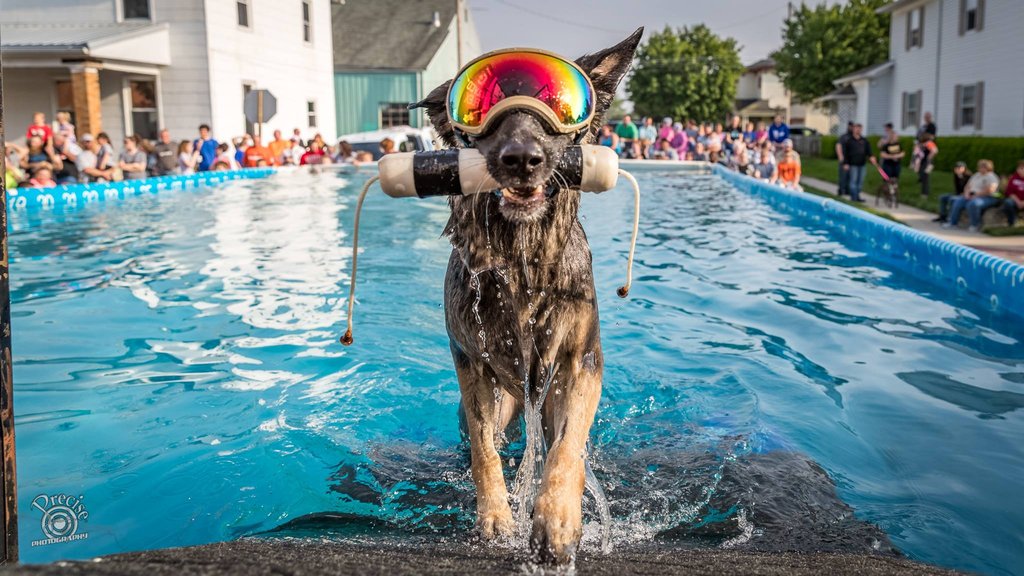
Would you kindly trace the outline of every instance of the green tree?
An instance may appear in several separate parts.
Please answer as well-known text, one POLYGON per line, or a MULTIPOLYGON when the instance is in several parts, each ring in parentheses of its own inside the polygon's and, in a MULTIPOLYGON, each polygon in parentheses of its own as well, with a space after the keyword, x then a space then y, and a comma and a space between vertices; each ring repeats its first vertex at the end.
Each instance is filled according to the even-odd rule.
POLYGON ((846 5, 830 5, 820 4, 810 7, 803 5, 783 25, 783 47, 771 55, 776 62, 776 70, 785 85, 799 100, 807 102, 826 94, 834 89, 833 80, 857 70, 887 60, 889 52, 889 14, 877 14, 876 9, 890 2, 890 0, 852 0, 846 5))
POLYGON ((605 116, 609 120, 621 120, 626 115, 631 113, 626 107, 626 103, 620 97, 615 97, 612 101, 608 110, 605 116))
POLYGON ((733 110, 737 81, 743 69, 738 53, 737 42, 731 38, 720 38, 704 24, 674 30, 667 26, 662 32, 653 34, 637 51, 633 72, 626 86, 636 114, 644 116, 671 116, 678 119, 691 118, 700 121, 721 120, 733 110))

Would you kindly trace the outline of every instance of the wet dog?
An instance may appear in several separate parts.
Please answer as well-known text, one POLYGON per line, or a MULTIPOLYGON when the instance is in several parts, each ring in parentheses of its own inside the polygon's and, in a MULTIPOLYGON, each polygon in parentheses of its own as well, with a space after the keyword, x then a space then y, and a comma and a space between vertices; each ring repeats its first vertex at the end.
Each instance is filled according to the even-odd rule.
MULTIPOLYGON (((477 491, 477 528, 485 540, 512 534, 515 527, 499 454, 505 428, 518 424, 525 403, 542 404, 541 419, 548 453, 533 511, 531 547, 541 559, 563 563, 574 558, 582 533, 582 508, 587 442, 601 392, 603 361, 591 255, 587 239, 578 217, 581 192, 561 187, 555 167, 574 137, 553 132, 542 119, 524 110, 512 110, 497 119, 491 129, 471 142, 484 156, 489 173, 503 187, 498 193, 451 197, 451 215, 445 230, 453 245, 445 282, 446 325, 460 388, 463 428, 470 441, 472 475, 477 491)), ((598 106, 584 142, 593 142, 618 85, 629 67, 642 34, 642 28, 616 46, 579 58, 576 62, 592 81, 598 106)), ((417 106, 425 108, 440 138, 451 147, 460 145, 446 112, 447 82, 434 90, 417 106)))

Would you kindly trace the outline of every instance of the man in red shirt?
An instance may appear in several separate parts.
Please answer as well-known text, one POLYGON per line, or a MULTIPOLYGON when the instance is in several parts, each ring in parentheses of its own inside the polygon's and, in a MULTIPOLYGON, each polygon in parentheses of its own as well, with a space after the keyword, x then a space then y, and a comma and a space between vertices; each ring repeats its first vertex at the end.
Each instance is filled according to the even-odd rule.
POLYGON ((26 141, 30 141, 33 136, 37 136, 42 140, 44 145, 48 148, 52 145, 52 139, 53 133, 51 128, 46 122, 45 114, 41 112, 36 112, 33 117, 33 124, 29 126, 26 132, 26 141))
POLYGON ((269 148, 263 146, 259 138, 255 138, 253 145, 245 149, 244 156, 244 166, 248 168, 266 166, 273 166, 277 164, 275 157, 269 148))
POLYGON ((1007 182, 1005 190, 1005 198, 1002 208, 1007 218, 1009 226, 1015 226, 1019 211, 1024 210, 1024 160, 1019 161, 1015 172, 1010 175, 1007 182))

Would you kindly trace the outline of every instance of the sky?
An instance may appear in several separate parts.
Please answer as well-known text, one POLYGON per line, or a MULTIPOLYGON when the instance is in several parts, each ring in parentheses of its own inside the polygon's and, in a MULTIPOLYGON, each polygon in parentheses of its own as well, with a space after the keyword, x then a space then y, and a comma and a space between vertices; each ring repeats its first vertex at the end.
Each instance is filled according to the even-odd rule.
MULTIPOLYGON (((679 27, 705 23, 717 34, 735 38, 741 47, 741 60, 746 66, 764 57, 780 46, 782 23, 787 14, 787 0, 466 0, 474 18, 484 51, 515 46, 544 48, 572 58, 616 44, 639 26, 645 26, 645 41, 650 31, 660 31, 666 26, 679 27)), ((806 4, 833 3, 839 0, 805 0, 806 4)), ((801 0, 792 0, 797 6, 801 0)))

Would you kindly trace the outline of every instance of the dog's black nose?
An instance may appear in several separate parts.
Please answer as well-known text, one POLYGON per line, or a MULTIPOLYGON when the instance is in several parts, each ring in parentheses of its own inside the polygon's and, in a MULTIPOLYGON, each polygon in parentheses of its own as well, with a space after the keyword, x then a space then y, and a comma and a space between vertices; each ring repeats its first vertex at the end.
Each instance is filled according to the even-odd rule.
POLYGON ((544 163, 544 154, 542 149, 537 142, 511 142, 502 147, 499 157, 500 162, 508 169, 517 171, 521 173, 529 174, 544 163))

